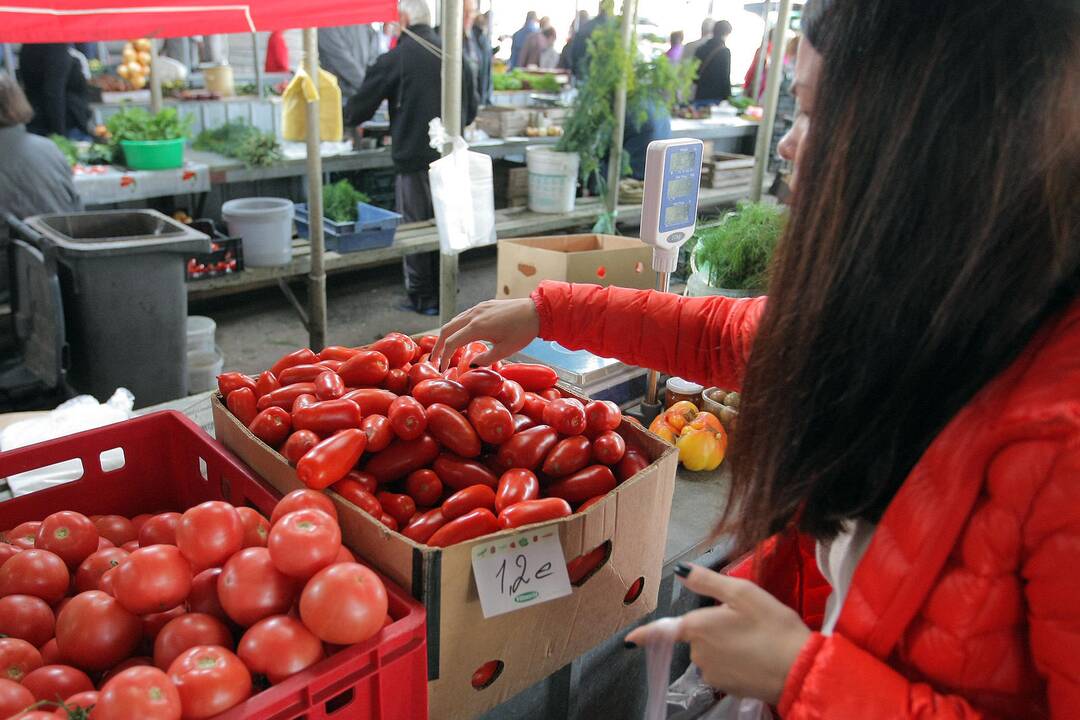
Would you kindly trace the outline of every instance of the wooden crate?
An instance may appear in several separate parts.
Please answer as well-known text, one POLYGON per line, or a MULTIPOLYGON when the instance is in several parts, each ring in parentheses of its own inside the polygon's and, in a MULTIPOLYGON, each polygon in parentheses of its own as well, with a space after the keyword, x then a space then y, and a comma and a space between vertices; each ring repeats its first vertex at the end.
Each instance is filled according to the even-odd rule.
POLYGON ((476 119, 476 125, 491 137, 503 138, 524 136, 529 120, 529 113, 526 109, 502 106, 487 106, 480 110, 476 119))
POLYGON ((747 184, 752 178, 754 158, 750 156, 726 153, 716 153, 703 163, 701 181, 702 187, 717 189, 737 187, 747 184))

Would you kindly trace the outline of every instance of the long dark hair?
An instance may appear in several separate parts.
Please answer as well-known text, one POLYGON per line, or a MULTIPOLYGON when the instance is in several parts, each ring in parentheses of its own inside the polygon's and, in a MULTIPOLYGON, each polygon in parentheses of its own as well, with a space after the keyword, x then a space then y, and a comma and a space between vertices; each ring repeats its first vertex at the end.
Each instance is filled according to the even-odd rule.
POLYGON ((732 458, 735 473, 730 508, 722 525, 745 548, 792 524, 820 539, 832 537, 849 518, 877 522, 918 459, 954 414, 1022 351, 1040 325, 1076 296, 1080 262, 1080 17, 1075 2, 1018 3, 1007 0, 911 3, 888 0, 812 0, 803 19, 805 40, 822 55, 821 73, 788 228, 774 258, 767 305, 748 366, 732 458))

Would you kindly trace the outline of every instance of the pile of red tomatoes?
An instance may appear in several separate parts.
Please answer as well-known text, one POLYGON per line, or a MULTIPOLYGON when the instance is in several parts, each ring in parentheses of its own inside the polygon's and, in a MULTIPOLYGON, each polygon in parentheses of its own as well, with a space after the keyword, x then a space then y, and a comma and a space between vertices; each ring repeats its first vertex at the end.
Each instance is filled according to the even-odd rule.
POLYGON ((583 510, 648 465, 649 459, 618 432, 623 418, 617 405, 602 401, 584 403, 556 389, 557 373, 545 366, 522 363, 475 367, 473 361, 488 349, 483 343, 471 343, 456 352, 444 374, 428 358, 437 338, 428 335, 417 341, 401 333, 392 333, 371 345, 355 348, 333 346, 317 354, 306 348, 288 354, 256 378, 233 372, 219 376, 219 390, 229 410, 259 438, 295 465, 299 479, 311 489, 331 489, 391 528, 419 543, 443 547, 505 529, 555 519, 583 510))
POLYGON ((321 492, 298 490, 279 501, 269 520, 250 508, 210 500, 187 510, 126 518, 118 515, 86 516, 74 511, 59 511, 38 522, 26 522, 4 533, 0 557, 0 719, 90 718, 94 720, 170 720, 210 718, 246 700, 259 687, 280 682, 313 665, 342 646, 365 641, 389 623, 386 589, 379 577, 342 546, 335 505, 321 492))

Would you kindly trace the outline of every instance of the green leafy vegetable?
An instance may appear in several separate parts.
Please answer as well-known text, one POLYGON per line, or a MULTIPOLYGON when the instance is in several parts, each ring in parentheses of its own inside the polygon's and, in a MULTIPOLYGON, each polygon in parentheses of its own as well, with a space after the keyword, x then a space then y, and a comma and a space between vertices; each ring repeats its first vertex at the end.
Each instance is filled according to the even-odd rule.
POLYGON ((265 133, 240 120, 234 120, 214 129, 202 131, 193 142, 193 147, 197 150, 213 152, 241 160, 249 166, 260 167, 272 165, 282 160, 280 144, 272 133, 265 133))
POLYGON ((335 183, 323 186, 324 216, 335 222, 355 222, 357 218, 357 202, 370 203, 370 197, 355 189, 348 180, 343 179, 335 183))
POLYGON ((113 151, 110 146, 96 143, 90 144, 76 143, 65 137, 54 133, 50 138, 62 152, 71 167, 77 164, 90 165, 107 165, 113 162, 113 151))
POLYGON ((779 206, 756 203, 743 203, 718 225, 700 230, 696 233, 697 245, 695 250, 698 269, 708 275, 710 285, 717 288, 758 290, 766 287, 768 279, 768 266, 784 226, 786 216, 779 206))
POLYGON ((504 91, 532 90, 547 93, 557 93, 561 91, 562 87, 555 75, 543 73, 528 73, 518 67, 508 72, 495 74, 493 78, 494 89, 504 91))
POLYGON ((153 115, 140 107, 127 107, 109 118, 106 124, 114 145, 118 145, 121 141, 149 141, 188 138, 194 118, 189 115, 181 117, 175 108, 166 108, 153 115))
POLYGON ((74 165, 78 163, 78 152, 76 146, 70 139, 58 134, 50 134, 50 138, 64 155, 70 165, 74 165))

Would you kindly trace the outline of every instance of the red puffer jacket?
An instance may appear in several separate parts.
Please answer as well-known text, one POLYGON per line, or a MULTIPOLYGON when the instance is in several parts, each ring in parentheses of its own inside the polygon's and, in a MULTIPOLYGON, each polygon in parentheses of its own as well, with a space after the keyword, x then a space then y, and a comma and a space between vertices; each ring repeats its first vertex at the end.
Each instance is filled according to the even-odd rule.
MULTIPOLYGON (((834 635, 813 634, 789 674, 778 710, 785 719, 970 718, 1080 718, 1080 300, 1043 326, 1020 357, 981 391, 951 420, 922 456, 887 509, 856 571, 834 635)), ((765 299, 687 298, 641 291, 544 282, 533 295, 541 320, 541 335, 572 349, 583 349, 706 383, 738 388, 765 299)))

